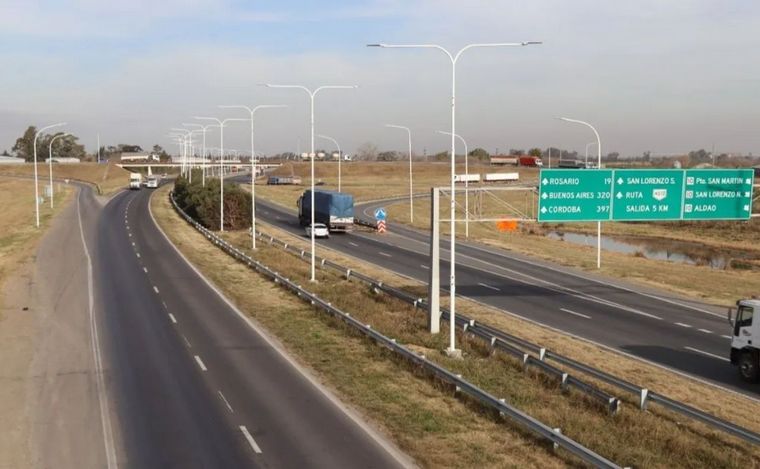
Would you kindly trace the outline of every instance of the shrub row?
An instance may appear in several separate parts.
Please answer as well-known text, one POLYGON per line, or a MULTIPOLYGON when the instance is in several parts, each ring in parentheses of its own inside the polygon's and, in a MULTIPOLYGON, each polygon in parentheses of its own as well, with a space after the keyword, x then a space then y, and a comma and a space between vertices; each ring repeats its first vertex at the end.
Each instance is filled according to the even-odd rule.
MULTIPOLYGON (((174 192, 178 204, 182 209, 205 227, 212 230, 218 230, 220 226, 220 180, 216 178, 212 179, 207 178, 204 186, 201 182, 201 174, 194 174, 191 182, 185 177, 181 176, 175 181, 174 192)), ((224 230, 236 230, 245 229, 251 226, 251 206, 252 202, 251 195, 245 191, 237 184, 225 181, 224 188, 224 230)))

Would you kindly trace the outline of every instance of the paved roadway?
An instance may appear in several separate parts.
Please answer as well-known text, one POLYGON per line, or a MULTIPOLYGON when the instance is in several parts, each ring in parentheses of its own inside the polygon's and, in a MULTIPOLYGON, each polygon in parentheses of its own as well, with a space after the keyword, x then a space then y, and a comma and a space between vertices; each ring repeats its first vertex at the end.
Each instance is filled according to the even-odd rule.
POLYGON ((95 277, 96 309, 102 317, 100 339, 103 344, 110 398, 116 417, 113 423, 121 436, 117 457, 122 467, 234 468, 243 467, 395 467, 400 465, 395 451, 353 418, 302 373, 227 303, 185 262, 157 228, 148 210, 150 190, 120 193, 103 208, 94 230, 92 251, 95 277))
MULTIPOLYGON (((665 292, 631 285, 471 242, 457 242, 457 291, 459 295, 496 307, 528 319, 717 384, 757 398, 759 388, 740 381, 735 369, 728 361, 731 333, 724 310, 665 292)), ((429 241, 427 233, 397 225, 390 222, 390 233, 382 235, 357 230, 351 234, 333 236, 328 240, 319 240, 320 245, 329 247, 426 283, 429 275, 429 241)), ((303 234, 295 213, 280 206, 258 200, 257 217, 295 234, 303 234)), ((441 286, 448 287, 449 265, 448 239, 441 237, 441 286)), ((371 213, 378 204, 367 204, 356 208, 357 217, 362 212, 371 213)))

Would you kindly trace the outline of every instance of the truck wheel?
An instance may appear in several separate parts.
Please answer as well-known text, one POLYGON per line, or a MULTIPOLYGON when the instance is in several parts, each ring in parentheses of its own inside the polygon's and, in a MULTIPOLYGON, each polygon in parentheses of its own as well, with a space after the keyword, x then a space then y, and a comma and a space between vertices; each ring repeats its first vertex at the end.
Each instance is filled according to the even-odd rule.
POLYGON ((738 367, 740 374, 743 380, 752 383, 757 383, 760 379, 760 371, 758 367, 758 359, 756 354, 752 352, 745 352, 740 355, 738 367))

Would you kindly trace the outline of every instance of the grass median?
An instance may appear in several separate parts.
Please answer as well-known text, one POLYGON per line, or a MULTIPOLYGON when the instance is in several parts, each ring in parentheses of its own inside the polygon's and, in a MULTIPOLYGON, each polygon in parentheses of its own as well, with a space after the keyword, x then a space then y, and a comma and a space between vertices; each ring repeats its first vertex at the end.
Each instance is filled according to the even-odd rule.
MULTIPOLYGON (((339 323, 301 304, 217 250, 189 226, 178 222, 161 190, 154 198, 155 213, 178 245, 195 262, 241 306, 273 333, 303 362, 309 366, 345 400, 358 408, 389 433, 398 444, 424 466, 447 467, 553 466, 571 463, 562 452, 555 453, 545 444, 508 423, 500 424, 499 419, 470 402, 454 399, 449 391, 420 378, 407 365, 400 363, 381 349, 354 335, 339 323), (304 323, 297 328, 282 326, 282 314, 304 323), (399 394, 382 391, 392 383, 400 389, 415 390, 399 394), (384 370, 388 374, 378 381, 375 370, 384 370), (265 309, 258 303, 264 296, 270 302, 265 309), (418 412, 421 408, 429 411, 421 422, 418 412), (240 278, 229 278, 232 272, 240 273, 240 278), (247 285, 245 291, 230 285, 247 285), (252 296, 251 289, 265 289, 252 296)), ((609 416, 598 406, 577 393, 561 394, 557 384, 534 373, 524 373, 518 364, 501 355, 493 356, 478 342, 460 341, 466 357, 462 360, 453 360, 438 352, 445 347, 445 337, 425 334, 424 316, 396 300, 374 294, 358 283, 349 282, 334 274, 320 271, 318 284, 308 284, 308 265, 295 257, 262 243, 254 257, 308 287, 324 298, 387 335, 395 338, 507 401, 620 464, 653 467, 736 467, 750 459, 757 465, 760 459, 756 450, 711 430, 660 415, 627 409, 616 416, 609 416)), ((225 238, 245 249, 251 243, 246 233, 225 233, 225 238)))

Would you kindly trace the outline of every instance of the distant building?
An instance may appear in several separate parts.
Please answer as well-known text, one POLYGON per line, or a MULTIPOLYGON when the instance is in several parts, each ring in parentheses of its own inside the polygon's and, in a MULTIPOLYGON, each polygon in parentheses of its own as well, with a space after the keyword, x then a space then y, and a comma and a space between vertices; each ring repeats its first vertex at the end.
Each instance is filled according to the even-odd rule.
MULTIPOLYGON (((81 162, 79 158, 67 157, 56 157, 52 158, 52 163, 67 164, 74 164, 79 163, 81 162)), ((44 161, 47 163, 50 159, 51 158, 48 158, 44 161)))
POLYGON ((120 162, 125 163, 131 163, 154 162, 159 162, 160 160, 159 156, 151 153, 137 152, 123 152, 120 157, 120 162))
POLYGON ((24 164, 25 162, 24 158, 20 158, 9 156, 0 156, 0 164, 24 164))

